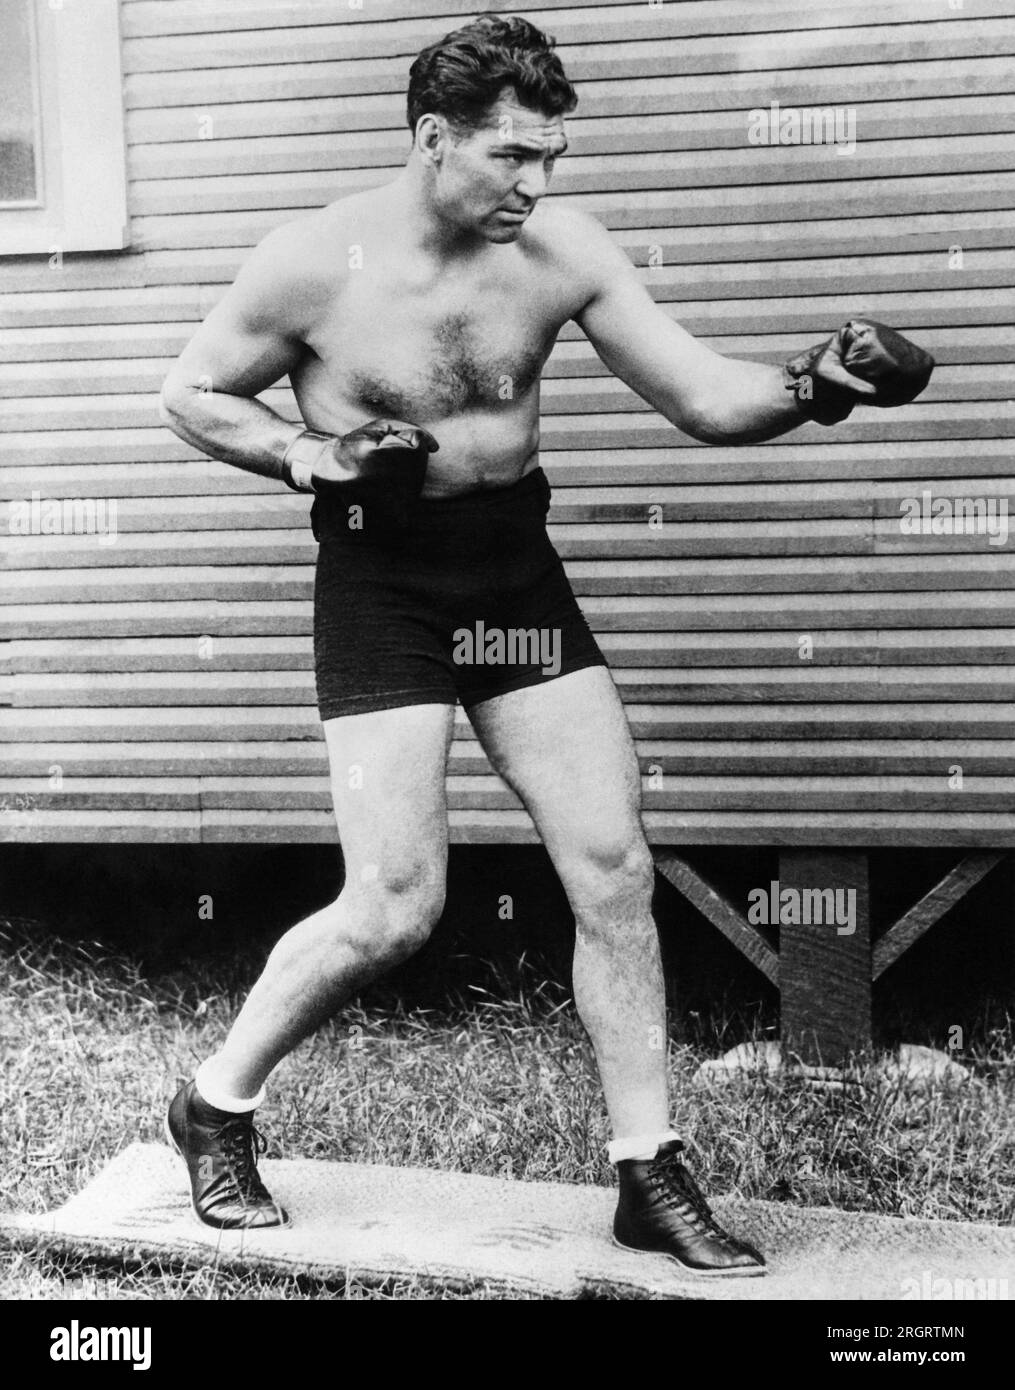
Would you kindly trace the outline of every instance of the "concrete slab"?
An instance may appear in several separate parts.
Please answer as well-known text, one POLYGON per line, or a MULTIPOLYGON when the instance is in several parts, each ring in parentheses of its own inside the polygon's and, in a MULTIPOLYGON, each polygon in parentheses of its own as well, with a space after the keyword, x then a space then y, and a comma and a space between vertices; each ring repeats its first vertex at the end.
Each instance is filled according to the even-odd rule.
POLYGON ((662 1257, 621 1252, 608 1239, 615 1200, 612 1191, 596 1187, 515 1181, 453 1172, 302 1160, 263 1160, 264 1180, 294 1218, 288 1229, 250 1233, 216 1232, 199 1224, 191 1211, 181 1160, 162 1145, 134 1144, 117 1156, 84 1190, 59 1209, 43 1216, 0 1216, 0 1239, 24 1249, 71 1250, 131 1261, 156 1257, 174 1267, 199 1265, 378 1282, 412 1274, 431 1284, 465 1289, 485 1283, 513 1292, 566 1300, 612 1292, 631 1297, 693 1300, 1010 1298, 1015 1295, 1015 1230, 979 1224, 902 1219, 730 1198, 715 1200, 716 1215, 725 1225, 760 1245, 771 1263, 768 1277, 709 1280, 687 1276, 662 1257))

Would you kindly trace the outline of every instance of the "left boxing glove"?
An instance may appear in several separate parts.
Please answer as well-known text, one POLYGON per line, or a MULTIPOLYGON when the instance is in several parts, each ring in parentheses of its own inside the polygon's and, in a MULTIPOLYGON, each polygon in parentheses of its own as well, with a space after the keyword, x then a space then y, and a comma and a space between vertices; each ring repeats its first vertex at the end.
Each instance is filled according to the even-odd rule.
POLYGON ((783 367, 785 389, 793 390, 802 413, 822 424, 834 424, 846 418, 855 404, 862 403, 884 408, 909 403, 926 388, 935 364, 931 355, 891 328, 872 321, 853 319, 844 324, 832 338, 795 356, 783 367))

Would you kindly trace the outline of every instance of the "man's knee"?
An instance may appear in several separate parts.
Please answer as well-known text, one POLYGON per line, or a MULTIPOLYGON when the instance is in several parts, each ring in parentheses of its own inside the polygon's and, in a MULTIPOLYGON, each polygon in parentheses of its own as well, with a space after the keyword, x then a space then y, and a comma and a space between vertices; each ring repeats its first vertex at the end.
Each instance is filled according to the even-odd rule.
POLYGON ((578 917, 649 911, 654 887, 654 865, 650 849, 641 834, 588 845, 567 867, 566 874, 573 909, 578 917))
POLYGON ((421 861, 388 866, 367 864, 348 868, 346 884, 335 905, 336 922, 341 921, 343 934, 362 955, 375 962, 394 963, 411 955, 425 943, 442 915, 445 896, 444 867, 421 861))

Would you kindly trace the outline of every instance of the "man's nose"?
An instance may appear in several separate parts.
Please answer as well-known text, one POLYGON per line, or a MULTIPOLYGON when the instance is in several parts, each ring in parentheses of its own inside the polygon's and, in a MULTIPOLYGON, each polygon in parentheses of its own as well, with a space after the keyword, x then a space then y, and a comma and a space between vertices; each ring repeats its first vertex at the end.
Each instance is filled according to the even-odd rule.
POLYGON ((544 196, 548 187, 548 177, 542 166, 536 166, 523 172, 515 187, 516 193, 527 201, 536 202, 544 196))

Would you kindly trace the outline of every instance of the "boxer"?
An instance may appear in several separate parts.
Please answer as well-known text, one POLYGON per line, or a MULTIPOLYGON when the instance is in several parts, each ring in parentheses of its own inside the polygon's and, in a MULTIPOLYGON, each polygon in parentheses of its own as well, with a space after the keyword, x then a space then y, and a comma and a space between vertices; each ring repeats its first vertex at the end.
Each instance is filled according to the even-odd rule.
POLYGON ((622 702, 545 529, 551 491, 539 464, 539 375, 564 324, 577 322, 606 366, 677 428, 704 442, 731 446, 774 438, 810 420, 831 427, 858 405, 899 406, 925 387, 933 360, 892 328, 855 318, 781 367, 723 357, 696 340, 655 304, 621 249, 596 220, 574 205, 544 202, 555 163, 567 148, 564 119, 578 101, 549 39, 522 18, 486 15, 425 49, 411 66, 407 110, 412 149, 396 178, 280 227, 262 241, 170 371, 162 393, 163 417, 180 436, 213 457, 313 495, 311 521, 318 546, 314 617, 315 674, 346 876, 339 896, 279 940, 217 1055, 206 1059, 169 1106, 168 1135, 186 1160, 197 1217, 213 1227, 265 1228, 287 1221, 256 1171, 263 1141, 252 1121, 272 1068, 355 991, 421 945, 442 911, 448 839, 445 776, 456 702, 461 701, 492 764, 530 812, 575 912, 574 996, 595 1051, 613 1134, 609 1149, 621 1186, 613 1239, 631 1249, 659 1252, 701 1276, 764 1274, 763 1255, 716 1224, 668 1120, 663 976, 651 907, 653 864, 640 821, 640 774, 622 702), (559 659, 461 663, 453 635, 479 621, 492 627, 560 633, 559 659), (288 423, 254 397, 288 373, 304 423, 288 423))

